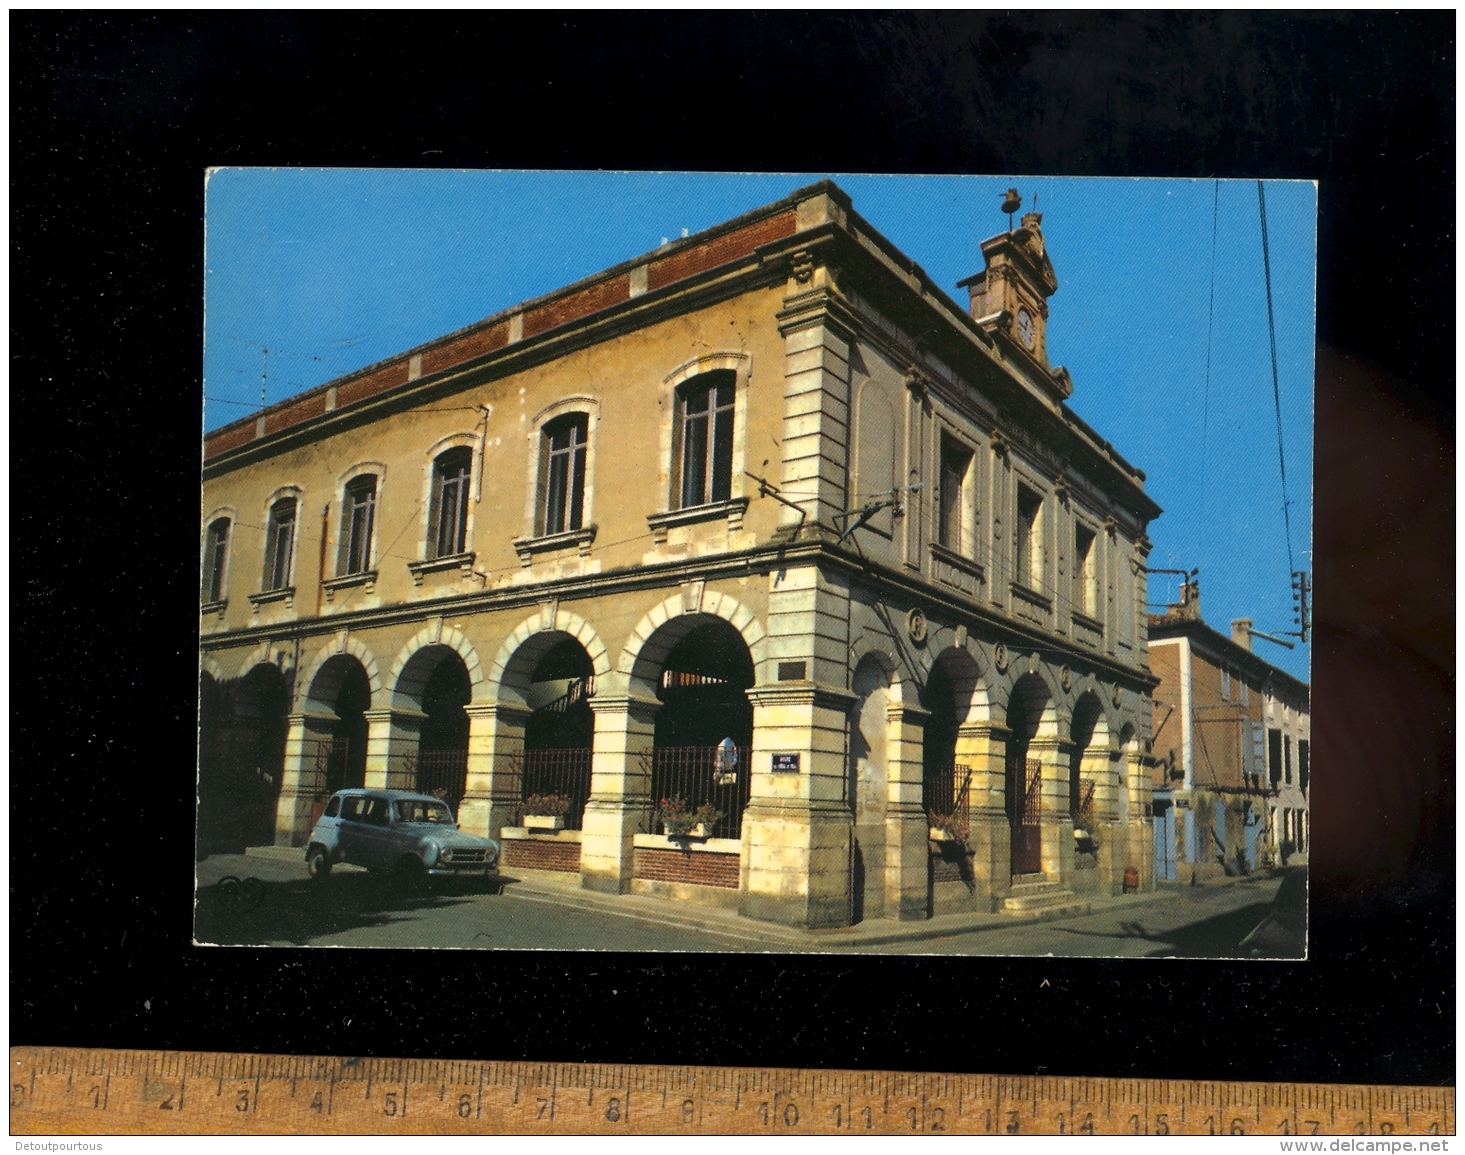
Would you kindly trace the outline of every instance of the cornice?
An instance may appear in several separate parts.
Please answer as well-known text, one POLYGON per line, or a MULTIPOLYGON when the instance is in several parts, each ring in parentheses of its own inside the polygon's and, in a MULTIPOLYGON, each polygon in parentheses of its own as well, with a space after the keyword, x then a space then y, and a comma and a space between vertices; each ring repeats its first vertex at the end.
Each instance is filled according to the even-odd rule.
POLYGON ((536 608, 549 597, 564 602, 675 587, 689 580, 712 581, 804 565, 831 569, 877 585, 926 610, 928 617, 936 613, 1015 650, 1039 652, 1058 660, 1106 674, 1131 688, 1144 692, 1159 682, 1145 668, 1130 666, 1057 635, 1034 629, 954 590, 848 552, 821 538, 781 545, 771 545, 715 557, 624 568, 599 574, 448 596, 208 634, 200 642, 206 653, 295 636, 312 637, 420 621, 428 617, 536 608))

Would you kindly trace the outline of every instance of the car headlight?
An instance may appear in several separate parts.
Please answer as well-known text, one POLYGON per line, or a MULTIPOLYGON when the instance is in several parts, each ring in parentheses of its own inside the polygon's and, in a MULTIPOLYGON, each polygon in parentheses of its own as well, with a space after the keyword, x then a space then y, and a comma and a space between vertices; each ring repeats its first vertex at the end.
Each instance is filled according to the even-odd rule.
POLYGON ((422 860, 425 866, 430 867, 434 866, 439 860, 440 855, 442 855, 442 848, 437 844, 433 842, 425 842, 421 848, 421 854, 422 860))

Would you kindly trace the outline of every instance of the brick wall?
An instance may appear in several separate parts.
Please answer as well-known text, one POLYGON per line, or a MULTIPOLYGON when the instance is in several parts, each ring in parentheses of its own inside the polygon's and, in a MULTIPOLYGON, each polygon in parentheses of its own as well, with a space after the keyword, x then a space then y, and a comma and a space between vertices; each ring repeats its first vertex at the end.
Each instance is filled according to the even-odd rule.
POLYGON ((557 298, 525 312, 523 332, 526 338, 616 304, 630 299, 629 275, 622 274, 557 298))
POLYGON ((747 225, 702 244, 691 247, 651 262, 648 272, 648 287, 653 290, 673 282, 750 254, 757 247, 794 234, 797 227, 796 212, 791 209, 747 225))
POLYGON ((931 860, 931 875, 933 883, 952 882, 960 882, 964 881, 959 861, 953 859, 947 860, 938 853, 933 853, 931 860))
POLYGON ((404 359, 386 366, 372 373, 341 383, 337 390, 337 407, 344 407, 355 402, 377 394, 401 384, 405 384, 408 378, 408 361, 404 359))
POLYGON ((320 392, 266 413, 265 433, 269 434, 325 413, 325 392, 320 392))
POLYGON ((739 889, 740 855, 732 853, 699 852, 638 848, 634 850, 633 873, 635 877, 656 881, 694 884, 734 889, 739 889))
POLYGON ((493 325, 464 334, 452 341, 423 351, 421 371, 424 376, 461 363, 504 347, 508 341, 508 325, 506 321, 501 321, 493 325))
POLYGON ((205 456, 210 457, 253 441, 256 434, 255 422, 252 418, 247 424, 242 424, 208 435, 205 445, 205 456))
POLYGON ((529 839, 505 839, 503 865, 511 868, 532 869, 576 873, 580 870, 580 844, 576 842, 529 839))

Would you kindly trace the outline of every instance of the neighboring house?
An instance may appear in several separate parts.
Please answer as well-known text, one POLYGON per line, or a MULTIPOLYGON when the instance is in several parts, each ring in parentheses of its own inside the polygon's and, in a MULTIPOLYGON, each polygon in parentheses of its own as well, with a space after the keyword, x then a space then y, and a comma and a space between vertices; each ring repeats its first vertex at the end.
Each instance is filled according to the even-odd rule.
POLYGON ((1036 212, 987 242, 964 310, 857 214, 838 186, 827 182, 293 398, 206 436, 203 484, 201 828, 206 835, 301 845, 326 794, 343 785, 401 786, 441 792, 469 830, 503 839, 507 866, 578 872, 585 888, 723 903, 754 917, 813 927, 952 909, 1027 909, 1152 879, 1144 530, 1159 512, 1135 469, 1069 409, 1069 374, 1048 365, 1044 323, 1056 284, 1036 212), (677 815, 707 805, 701 825, 677 815))
POLYGON ((1150 619, 1150 662, 1155 675, 1153 744, 1158 766, 1153 797, 1157 876, 1162 880, 1205 883, 1283 862, 1306 863, 1309 839, 1310 691, 1306 685, 1251 651, 1251 620, 1234 620, 1229 638, 1208 627, 1200 617, 1198 590, 1187 582, 1181 603, 1150 619))

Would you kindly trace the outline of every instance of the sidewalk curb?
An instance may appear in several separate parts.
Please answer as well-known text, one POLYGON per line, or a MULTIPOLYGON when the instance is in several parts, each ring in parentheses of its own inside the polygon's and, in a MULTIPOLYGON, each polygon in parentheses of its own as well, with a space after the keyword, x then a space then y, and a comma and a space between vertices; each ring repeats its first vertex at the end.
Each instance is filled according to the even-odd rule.
POLYGON ((1086 912, 1033 918, 1018 918, 995 913, 973 912, 937 916, 933 919, 902 924, 889 920, 875 920, 852 927, 806 930, 746 919, 736 913, 707 908, 677 906, 674 916, 661 905, 663 901, 639 895, 609 895, 583 890, 544 876, 547 872, 517 870, 505 893, 521 888, 525 898, 534 895, 556 900, 558 905, 601 913, 620 914, 685 929, 690 927, 740 938, 753 938, 760 941, 776 940, 785 945, 833 951, 936 940, 962 934, 1015 930, 1041 923, 1054 923, 1145 906, 1171 896, 1159 891, 1139 895, 1095 897, 1086 912))

